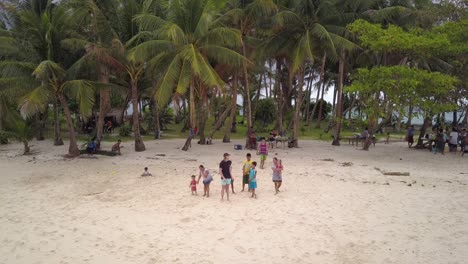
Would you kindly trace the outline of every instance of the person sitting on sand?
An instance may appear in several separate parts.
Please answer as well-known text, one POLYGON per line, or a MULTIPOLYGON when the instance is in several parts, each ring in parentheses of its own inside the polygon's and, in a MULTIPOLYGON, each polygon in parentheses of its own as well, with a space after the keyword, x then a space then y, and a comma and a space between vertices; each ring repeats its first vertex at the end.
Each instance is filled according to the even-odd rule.
POLYGON ((118 155, 121 155, 121 148, 123 148, 123 146, 121 146, 121 140, 119 139, 112 147, 112 152, 118 155))
POLYGON ((192 174, 190 183, 189 187, 191 188, 192 195, 197 195, 197 188, 196 190, 197 180, 196 182, 195 177, 197 176, 193 175, 192 174))
POLYGON ((144 170, 143 174, 140 176, 144 176, 142 177, 147 176, 152 176, 152 174, 148 171, 148 167, 145 167, 144 170))
POLYGON ((201 177, 203 177, 203 182, 202 180, 204 187, 204 194, 203 196, 209 197, 209 190, 210 184, 213 179, 208 169, 204 169, 206 168, 202 165, 200 165, 199 168, 199 175, 198 179, 197 184, 199 183, 201 177))
POLYGON ((88 154, 95 154, 97 150, 96 143, 94 140, 90 140, 92 141, 88 142, 86 150, 88 154))
POLYGON ((257 172, 255 168, 256 168, 257 163, 255 162, 256 161, 252 162, 252 167, 250 168, 249 175, 249 189, 251 193, 251 198, 257 198, 255 191, 255 190, 257 187, 257 183, 256 178, 257 172))

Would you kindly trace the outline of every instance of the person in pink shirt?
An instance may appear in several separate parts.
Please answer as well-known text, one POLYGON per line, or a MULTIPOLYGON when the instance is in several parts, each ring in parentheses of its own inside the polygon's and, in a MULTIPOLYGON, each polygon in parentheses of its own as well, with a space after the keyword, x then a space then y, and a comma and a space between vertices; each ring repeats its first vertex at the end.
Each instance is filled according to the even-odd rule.
POLYGON ((196 176, 194 175, 191 176, 191 181, 189 186, 191 189, 192 195, 197 195, 197 187, 196 189, 197 181, 195 180, 196 176))

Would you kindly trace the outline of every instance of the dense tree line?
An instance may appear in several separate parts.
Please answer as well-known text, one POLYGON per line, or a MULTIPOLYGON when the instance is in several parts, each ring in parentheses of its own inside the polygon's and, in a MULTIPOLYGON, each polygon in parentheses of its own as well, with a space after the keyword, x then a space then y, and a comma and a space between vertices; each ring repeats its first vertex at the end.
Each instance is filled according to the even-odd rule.
MULTIPOLYGON (((70 156, 79 156, 76 134, 77 119, 85 119, 97 113, 97 139, 102 137, 105 117, 115 100, 125 109, 131 103, 133 112, 131 121, 136 151, 145 151, 145 146, 141 136, 142 102, 150 107, 151 129, 158 138, 162 118, 169 103, 175 111, 176 121, 185 123, 184 129, 198 128, 201 143, 214 134, 205 132, 207 120, 215 114, 215 130, 224 127, 224 142, 229 142, 236 116, 238 94, 244 99, 244 116, 249 129, 257 121, 263 126, 273 121, 278 131, 289 131, 297 147, 299 132, 305 126, 323 127, 322 120, 329 121, 326 130, 333 133, 333 145, 338 145, 344 120, 356 109, 365 114, 371 133, 390 123, 397 112, 398 126, 404 116, 411 120, 415 108, 425 117, 424 130, 433 117, 443 112, 461 110, 465 113, 463 122, 466 126, 468 111, 467 93, 468 7, 466 1, 397 0, 393 1, 373 0, 151 0, 10 0, 0 2, 0 129, 15 135, 26 144, 33 134, 40 139, 49 110, 54 112, 54 145, 61 145, 60 116, 64 115, 68 130, 70 156), (331 118, 325 119, 327 106, 322 100, 329 88, 333 95, 331 118)), ((190 135, 183 149, 187 151, 192 139, 190 135)))

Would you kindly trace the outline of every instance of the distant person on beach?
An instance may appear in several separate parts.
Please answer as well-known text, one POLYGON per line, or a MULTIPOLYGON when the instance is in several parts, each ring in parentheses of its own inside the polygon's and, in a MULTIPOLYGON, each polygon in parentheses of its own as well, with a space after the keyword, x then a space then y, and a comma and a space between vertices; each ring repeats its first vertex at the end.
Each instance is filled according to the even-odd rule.
POLYGON ((195 180, 196 176, 194 174, 193 176, 192 174, 190 183, 189 187, 191 188, 192 195, 197 195, 197 187, 196 189, 197 181, 195 180))
POLYGON ((213 179, 208 169, 207 169, 202 165, 200 165, 199 168, 199 175, 197 183, 199 183, 201 177, 203 177, 203 182, 202 180, 204 187, 204 194, 203 196, 209 197, 210 185, 210 184, 213 179))
POLYGON ((251 128, 249 129, 247 135, 249 139, 249 149, 255 149, 257 144, 256 139, 256 135, 253 127, 249 127, 251 128))
POLYGON ((456 128, 454 127, 451 132, 449 138, 449 150, 451 151, 455 151, 456 153, 457 149, 459 136, 459 134, 456 128))
POLYGON ((415 130, 413 125, 409 127, 407 134, 408 147, 411 148, 414 143, 414 136, 415 130))
POLYGON ((464 156, 464 154, 468 145, 468 133, 466 129, 463 129, 461 137, 461 156, 464 156))
POLYGON ((387 136, 385 142, 385 144, 389 144, 390 138, 390 134, 388 131, 387 136))
POLYGON ((275 187, 275 194, 277 194, 280 192, 279 188, 281 187, 282 183, 282 176, 283 166, 281 162, 275 157, 274 159, 273 157, 273 163, 271 167, 273 172, 272 179, 273 182, 275 187))
POLYGON ((259 144, 257 152, 260 154, 260 169, 264 169, 264 163, 267 157, 268 153, 268 146, 265 140, 265 138, 262 138, 261 143, 259 144))
POLYGON ((363 144, 365 143, 369 136, 369 134, 368 127, 366 127, 364 131, 363 131, 361 135, 361 139, 363 144))
POLYGON ((228 153, 224 153, 223 157, 225 158, 220 162, 219 167, 219 172, 221 176, 221 183, 222 187, 221 192, 221 199, 223 202, 224 198, 224 193, 226 193, 227 201, 229 201, 229 187, 232 183, 232 173, 231 175, 232 169, 232 163, 229 159, 229 155, 228 153))
POLYGON ((436 151, 435 153, 439 152, 443 155, 445 154, 444 152, 445 150, 446 136, 442 128, 441 128, 437 134, 436 137, 436 151))
POLYGON ((112 152, 118 155, 121 155, 121 148, 123 148, 123 146, 121 146, 121 140, 119 139, 112 147, 112 152))
POLYGON ((148 167, 145 167, 144 170, 143 174, 140 176, 144 176, 142 177, 147 176, 152 176, 152 174, 148 171, 148 167))
POLYGON ((255 191, 257 187, 257 183, 256 178, 257 173, 256 168, 255 170, 257 164, 256 162, 252 162, 252 167, 250 168, 249 175, 249 189, 251 192, 251 198, 257 198, 256 195, 255 191))
MULTIPOLYGON (((251 155, 252 154, 248 153, 247 152, 246 159, 243 163, 242 170, 243 179, 242 180, 242 191, 243 193, 246 183, 249 188, 249 176, 250 170, 252 166, 251 155)), ((250 191, 250 188, 247 189, 250 191)))

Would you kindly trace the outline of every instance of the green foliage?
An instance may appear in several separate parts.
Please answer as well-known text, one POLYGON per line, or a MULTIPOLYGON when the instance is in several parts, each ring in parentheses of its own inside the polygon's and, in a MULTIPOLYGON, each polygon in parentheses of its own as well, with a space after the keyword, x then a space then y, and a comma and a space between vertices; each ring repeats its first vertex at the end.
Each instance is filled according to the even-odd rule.
POLYGON ((127 137, 131 135, 132 129, 131 125, 127 124, 125 124, 123 125, 119 128, 119 135, 123 137, 127 137))
POLYGON ((5 145, 3 144, 8 144, 9 140, 8 142, 8 134, 4 131, 0 131, 0 144, 5 145))
POLYGON ((274 99, 262 99, 258 101, 258 102, 255 115, 255 121, 261 123, 261 126, 265 126, 271 124, 276 118, 276 108, 274 99))
MULTIPOLYGON (((438 72, 429 72, 424 70, 402 66, 392 66, 388 67, 375 67, 371 69, 358 69, 357 73, 353 76, 354 81, 346 90, 350 92, 359 92, 362 101, 369 106, 375 104, 383 104, 383 99, 380 94, 385 94, 385 99, 393 104, 402 112, 404 107, 410 102, 416 107, 428 112, 435 113, 454 110, 456 109, 456 102, 451 101, 447 94, 454 89, 458 79, 438 72), (376 102, 375 98, 380 98, 380 102, 376 102)), ((365 111, 380 117, 381 113, 371 113, 376 109, 368 106, 365 111)))
POLYGON ((387 28, 383 28, 380 24, 373 24, 363 20, 357 20, 349 25, 348 24, 348 29, 353 33, 357 35, 363 46, 369 48, 374 51, 383 52, 401 52, 409 54, 416 54, 429 57, 442 53, 444 50, 450 43, 446 35, 435 32, 425 31, 421 29, 415 28, 405 32, 401 27, 389 24, 387 28))

